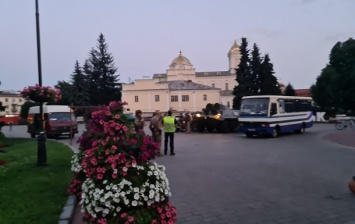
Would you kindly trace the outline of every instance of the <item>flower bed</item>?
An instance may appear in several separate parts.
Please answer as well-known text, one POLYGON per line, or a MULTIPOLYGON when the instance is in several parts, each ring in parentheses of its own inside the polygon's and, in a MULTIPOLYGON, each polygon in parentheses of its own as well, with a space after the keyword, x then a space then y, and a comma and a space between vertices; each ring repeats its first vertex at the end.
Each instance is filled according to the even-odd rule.
POLYGON ((29 86, 25 88, 20 92, 22 97, 24 97, 26 99, 31 100, 35 102, 56 102, 61 99, 61 93, 59 89, 55 89, 48 86, 41 86, 37 84, 34 86, 29 86))
POLYGON ((80 201, 82 210, 85 214, 85 220, 90 223, 120 223, 124 224, 129 223, 141 224, 150 223, 176 223, 176 214, 175 207, 168 201, 171 194, 168 180, 165 174, 165 167, 150 160, 155 158, 159 144, 143 133, 135 133, 133 125, 128 120, 123 113, 126 103, 116 102, 112 102, 102 110, 93 112, 87 130, 79 140, 80 146, 80 152, 74 155, 72 159, 72 170, 75 174, 68 190, 70 194, 75 194, 82 200, 80 201))

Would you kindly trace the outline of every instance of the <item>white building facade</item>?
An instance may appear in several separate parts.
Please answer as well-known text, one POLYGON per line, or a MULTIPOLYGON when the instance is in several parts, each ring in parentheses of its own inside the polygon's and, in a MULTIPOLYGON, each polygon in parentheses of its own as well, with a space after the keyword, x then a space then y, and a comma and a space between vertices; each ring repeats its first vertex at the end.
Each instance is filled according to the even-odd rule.
POLYGON ((161 73, 153 74, 153 79, 140 79, 130 84, 122 84, 122 100, 128 102, 128 108, 132 111, 139 109, 145 112, 152 112, 156 110, 166 111, 170 109, 176 111, 200 111, 205 107, 207 103, 219 103, 231 108, 233 100, 233 88, 237 85, 236 78, 236 70, 240 62, 240 49, 235 41, 227 54, 229 61, 229 70, 225 71, 216 71, 196 72, 191 62, 180 52, 178 56, 171 63, 165 74, 161 73))
POLYGON ((2 102, 2 106, 5 106, 5 111, 0 111, 0 116, 11 115, 16 115, 20 114, 21 108, 25 101, 22 96, 18 93, 16 93, 8 91, 0 91, 0 102, 2 102))

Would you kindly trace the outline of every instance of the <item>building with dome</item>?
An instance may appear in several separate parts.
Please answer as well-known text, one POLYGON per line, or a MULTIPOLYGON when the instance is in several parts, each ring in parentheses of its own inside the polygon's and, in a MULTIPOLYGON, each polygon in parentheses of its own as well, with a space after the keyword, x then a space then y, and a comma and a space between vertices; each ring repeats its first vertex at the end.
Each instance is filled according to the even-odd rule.
POLYGON ((132 111, 139 109, 145 112, 153 112, 156 110, 164 111, 171 110, 180 112, 183 111, 200 111, 205 107, 207 103, 219 103, 231 108, 233 100, 233 88, 237 85, 236 78, 236 70, 240 62, 240 50, 236 40, 228 52, 229 68, 227 71, 209 71, 197 72, 188 58, 183 55, 181 51, 177 57, 173 59, 165 73, 154 73, 151 79, 139 79, 132 83, 122 85, 122 100, 128 102, 128 108, 132 111))

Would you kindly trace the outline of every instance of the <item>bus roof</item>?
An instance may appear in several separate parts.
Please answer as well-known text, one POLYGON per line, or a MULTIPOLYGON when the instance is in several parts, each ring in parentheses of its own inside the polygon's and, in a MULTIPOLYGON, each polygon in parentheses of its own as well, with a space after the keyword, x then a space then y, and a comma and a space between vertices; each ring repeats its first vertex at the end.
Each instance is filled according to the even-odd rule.
POLYGON ((241 99, 245 99, 262 98, 279 99, 299 99, 308 100, 312 100, 312 98, 310 97, 293 96, 276 95, 255 95, 253 96, 245 96, 241 99))
MULTIPOLYGON (((64 105, 45 105, 47 106, 43 106, 43 113, 63 112, 70 112, 71 110, 72 109, 68 106, 64 105)), ((29 114, 39 114, 40 108, 39 106, 33 106, 35 107, 30 107, 28 115, 29 114)))

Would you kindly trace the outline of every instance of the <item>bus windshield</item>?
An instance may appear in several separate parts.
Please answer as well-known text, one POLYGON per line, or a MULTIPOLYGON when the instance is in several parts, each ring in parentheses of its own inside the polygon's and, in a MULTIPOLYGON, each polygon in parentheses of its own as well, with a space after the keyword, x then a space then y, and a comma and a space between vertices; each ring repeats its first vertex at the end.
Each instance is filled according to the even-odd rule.
POLYGON ((269 102, 269 98, 253 98, 251 99, 243 99, 241 103, 240 115, 250 115, 267 116, 268 112, 269 102))
MULTIPOLYGON (((50 122, 51 121, 70 121, 70 113, 66 112, 53 112, 48 114, 50 122)), ((71 121, 75 121, 75 118, 73 114, 72 115, 71 121)))

